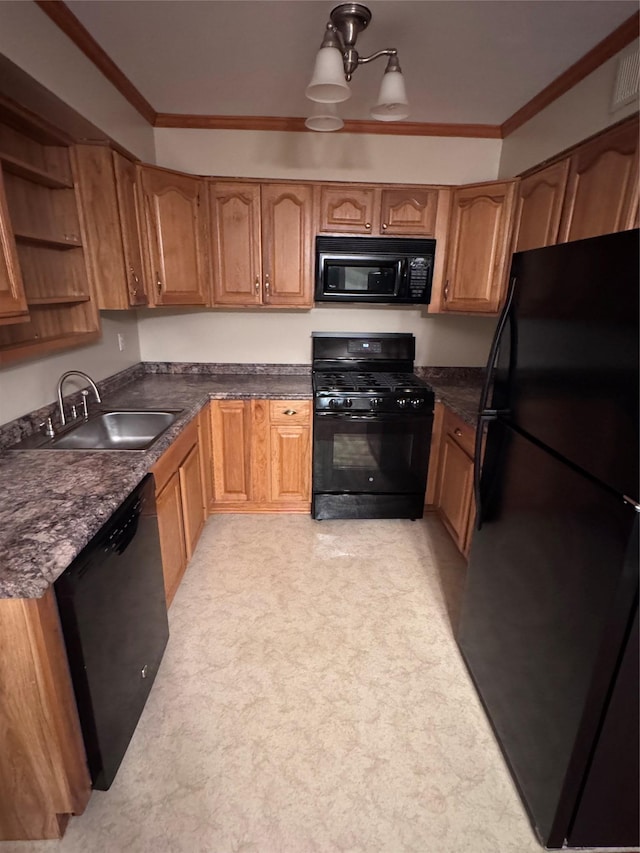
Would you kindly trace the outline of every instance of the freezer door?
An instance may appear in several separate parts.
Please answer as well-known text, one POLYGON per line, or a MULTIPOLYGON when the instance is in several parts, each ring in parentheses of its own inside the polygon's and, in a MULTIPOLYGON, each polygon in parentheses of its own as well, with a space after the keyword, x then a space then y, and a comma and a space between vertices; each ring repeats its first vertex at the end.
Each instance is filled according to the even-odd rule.
POLYGON ((512 267, 515 284, 508 319, 502 334, 494 380, 493 409, 509 410, 508 421, 620 493, 638 499, 639 339, 638 234, 635 230, 515 254, 512 267))
POLYGON ((573 810, 612 675, 637 586, 637 562, 629 559, 628 545, 637 513, 618 497, 497 420, 488 426, 487 459, 483 473, 480 510, 482 523, 473 540, 458 639, 467 664, 542 843, 561 845, 573 810))

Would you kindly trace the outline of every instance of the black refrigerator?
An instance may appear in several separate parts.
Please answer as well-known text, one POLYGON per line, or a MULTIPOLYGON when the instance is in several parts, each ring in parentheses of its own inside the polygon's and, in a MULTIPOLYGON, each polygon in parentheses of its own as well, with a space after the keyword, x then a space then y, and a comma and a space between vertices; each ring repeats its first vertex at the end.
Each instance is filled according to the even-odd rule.
POLYGON ((638 847, 638 577, 639 265, 638 231, 634 230, 514 254, 507 300, 492 344, 482 397, 476 452, 475 481, 477 512, 458 634, 459 646, 538 837, 546 847, 638 847))

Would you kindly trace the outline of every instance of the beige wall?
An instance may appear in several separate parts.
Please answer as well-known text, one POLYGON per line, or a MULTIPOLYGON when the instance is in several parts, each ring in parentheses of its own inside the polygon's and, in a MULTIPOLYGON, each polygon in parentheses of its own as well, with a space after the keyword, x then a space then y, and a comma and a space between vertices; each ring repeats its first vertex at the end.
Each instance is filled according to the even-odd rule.
POLYGON ((133 312, 102 312, 102 339, 96 344, 64 352, 50 357, 30 361, 0 370, 0 425, 56 400, 56 384, 61 374, 68 370, 81 369, 97 381, 139 362, 141 358, 136 320, 133 312), (121 352, 118 348, 117 333, 124 335, 125 349, 121 352))
POLYGON ((320 180, 457 184, 492 179, 497 176, 501 146, 501 140, 430 137, 410 137, 382 135, 315 133, 310 132, 290 133, 270 131, 224 131, 169 129, 155 129, 157 164, 195 174, 309 180, 320 180))
POLYGON ((155 156, 153 130, 150 126, 117 91, 85 56, 37 6, 34 2, 0 2, 0 52, 82 115, 143 160, 153 162, 155 156))
POLYGON ((531 167, 615 123, 638 110, 638 101, 632 103, 612 113, 610 109, 619 58, 629 52, 638 48, 638 40, 612 58, 504 140, 499 169, 499 177, 511 177, 531 167))
POLYGON ((435 366, 484 366, 495 321, 488 318, 428 316, 420 309, 363 308, 347 306, 334 307, 324 306, 304 312, 277 312, 254 310, 224 311, 208 310, 138 311, 138 325, 142 359, 148 361, 270 363, 309 364, 311 359, 311 331, 411 332, 416 336, 416 364, 435 366))

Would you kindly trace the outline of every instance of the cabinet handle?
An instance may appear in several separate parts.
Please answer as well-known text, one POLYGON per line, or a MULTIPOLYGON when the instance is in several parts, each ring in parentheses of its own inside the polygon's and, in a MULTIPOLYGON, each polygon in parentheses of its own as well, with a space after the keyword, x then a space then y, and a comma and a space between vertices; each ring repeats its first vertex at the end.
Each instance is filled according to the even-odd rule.
POLYGON ((156 283, 157 291, 159 295, 162 293, 162 282, 158 271, 156 274, 156 283))
POLYGON ((255 286, 254 284, 256 296, 257 295, 259 295, 260 289, 260 280, 258 275, 256 275, 255 281, 255 286))
POLYGON ((269 273, 265 273, 265 282, 264 286, 265 294, 265 302, 268 302, 270 297, 270 287, 271 285, 270 280, 269 273))
POLYGON ((444 300, 446 301, 448 300, 449 290, 449 280, 447 279, 445 284, 444 293, 444 300))
POLYGON ((388 227, 387 223, 383 223, 382 225, 382 229, 383 231, 387 230, 387 226, 388 227))
POLYGON ((135 284, 139 284, 139 278, 136 273, 133 267, 134 266, 130 266, 130 273, 132 277, 135 284))
POLYGON ((288 409, 283 411, 283 414, 288 416, 292 416, 297 414, 297 412, 296 410, 288 409))
POLYGON ((463 434, 461 429, 459 428, 455 428, 454 430, 454 434, 459 437, 461 437, 463 434))
POLYGON ((371 223, 365 223, 365 228, 366 230, 370 230, 371 228, 371 223))

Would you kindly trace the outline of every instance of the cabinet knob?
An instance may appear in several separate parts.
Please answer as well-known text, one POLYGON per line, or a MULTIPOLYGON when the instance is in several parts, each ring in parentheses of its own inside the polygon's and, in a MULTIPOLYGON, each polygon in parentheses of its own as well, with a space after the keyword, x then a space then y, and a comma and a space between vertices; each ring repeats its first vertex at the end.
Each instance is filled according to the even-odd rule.
POLYGON ((130 266, 130 273, 135 284, 139 284, 139 278, 136 273, 133 267, 134 266, 130 266))
POLYGON ((258 275, 256 275, 254 287, 255 287, 255 291, 256 295, 259 295, 260 289, 260 280, 258 275))
POLYGON ((449 293, 449 280, 447 279, 445 284, 444 293, 444 300, 447 301, 449 293))
POLYGON ((385 231, 386 231, 388 226, 387 223, 383 223, 382 226, 382 230, 385 231))
POLYGON ((461 429, 459 428, 455 428, 454 430, 454 434, 459 437, 461 437, 463 434, 461 429))
POLYGON ((283 414, 288 416, 292 416, 297 414, 297 412, 296 410, 288 409, 286 410, 284 410, 283 414))
POLYGON ((371 223, 365 223, 365 229, 367 230, 371 230, 371 223))
POLYGON ((265 276, 264 291, 265 289, 265 302, 269 302, 270 293, 270 289, 271 285, 269 273, 266 273, 265 276))
POLYGON ((157 291, 159 295, 162 293, 162 283, 159 272, 157 272, 156 275, 156 283, 157 291))

